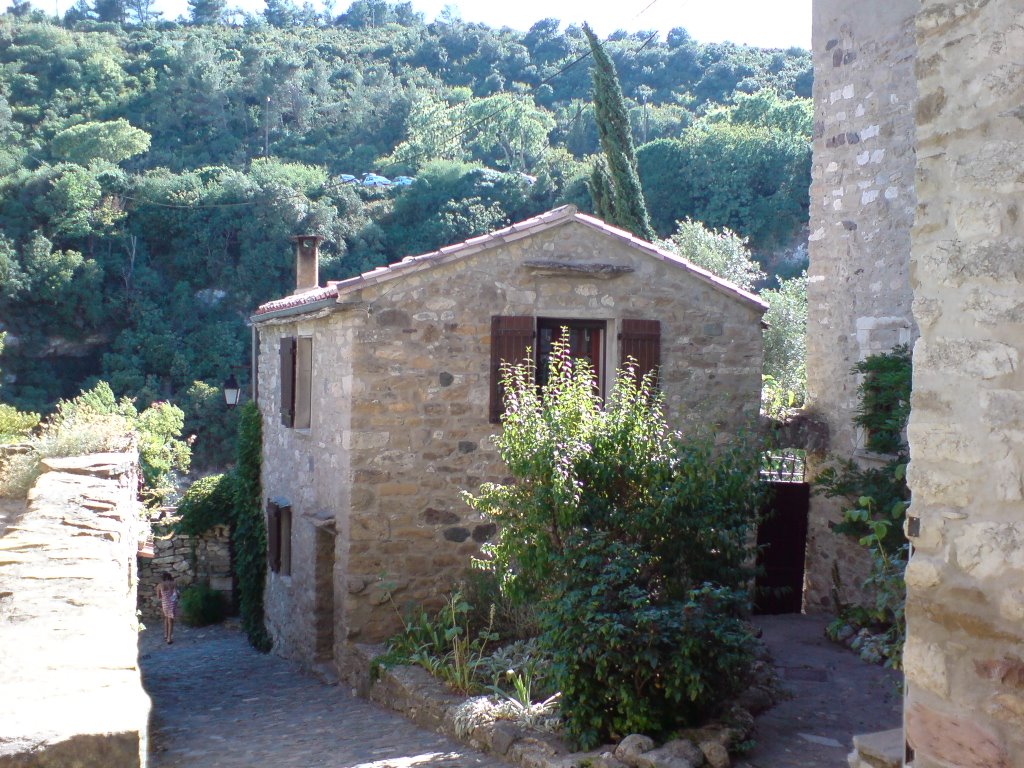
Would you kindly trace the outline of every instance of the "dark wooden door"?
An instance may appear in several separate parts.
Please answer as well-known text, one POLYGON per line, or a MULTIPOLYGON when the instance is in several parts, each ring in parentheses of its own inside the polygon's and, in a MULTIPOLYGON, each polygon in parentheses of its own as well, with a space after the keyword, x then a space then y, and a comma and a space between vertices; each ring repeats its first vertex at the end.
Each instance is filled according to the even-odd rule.
POLYGON ((769 482, 770 493, 758 532, 757 541, 758 547, 755 601, 755 613, 766 614, 799 613, 801 609, 810 491, 809 484, 800 482, 769 482))

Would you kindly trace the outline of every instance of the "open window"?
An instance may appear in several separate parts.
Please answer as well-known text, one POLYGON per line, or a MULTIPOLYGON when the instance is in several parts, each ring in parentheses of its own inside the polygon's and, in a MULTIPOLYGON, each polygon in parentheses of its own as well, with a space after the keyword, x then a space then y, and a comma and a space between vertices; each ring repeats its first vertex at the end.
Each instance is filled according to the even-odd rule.
POLYGON ((560 339, 564 329, 568 332, 569 354, 573 359, 586 363, 595 374, 595 389, 600 393, 605 393, 605 356, 604 347, 607 321, 553 319, 549 318, 537 318, 537 382, 541 387, 546 386, 554 343, 560 339))

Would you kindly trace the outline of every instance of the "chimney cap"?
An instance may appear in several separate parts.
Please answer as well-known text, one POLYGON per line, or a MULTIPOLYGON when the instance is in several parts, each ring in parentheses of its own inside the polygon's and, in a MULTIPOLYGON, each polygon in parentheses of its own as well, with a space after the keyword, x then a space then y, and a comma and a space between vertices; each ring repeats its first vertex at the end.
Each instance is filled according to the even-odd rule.
POLYGON ((312 234, 307 234, 303 235, 294 235, 289 238, 291 242, 298 243, 305 248, 309 248, 314 247, 320 243, 324 238, 318 235, 312 234))

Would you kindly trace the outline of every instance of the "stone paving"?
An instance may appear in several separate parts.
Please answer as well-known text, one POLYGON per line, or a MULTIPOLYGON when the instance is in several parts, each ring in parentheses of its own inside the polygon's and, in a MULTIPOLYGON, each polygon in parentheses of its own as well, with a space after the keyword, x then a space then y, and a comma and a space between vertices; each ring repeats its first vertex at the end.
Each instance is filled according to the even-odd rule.
POLYGON ((899 688, 900 675, 892 670, 863 662, 851 650, 826 640, 824 629, 829 617, 800 615, 756 616, 753 622, 762 628, 764 638, 786 690, 792 695, 756 719, 756 747, 742 759, 749 768, 848 768, 846 757, 852 750, 852 735, 877 732, 899 727, 902 721, 902 698, 899 688))
MULTIPOLYGON (((324 685, 282 658, 253 652, 237 629, 221 626, 201 629, 177 628, 174 646, 163 645, 159 624, 142 633, 140 649, 144 684, 152 700, 150 768, 414 768, 418 766, 508 768, 504 762, 463 747, 351 695, 346 687, 324 685)), ((902 720, 898 673, 862 662, 854 653, 823 638, 825 617, 788 615, 756 617, 790 697, 756 719, 755 749, 735 761, 736 768, 846 768, 853 735, 897 728, 902 720)))
POLYGON ((153 702, 150 730, 150 768, 472 768, 508 768, 506 763, 470 750, 351 695, 346 687, 324 685, 285 659, 252 651, 238 630, 223 626, 195 629, 176 626, 174 645, 164 645, 160 626, 154 621, 140 639, 140 660, 144 685, 153 702))

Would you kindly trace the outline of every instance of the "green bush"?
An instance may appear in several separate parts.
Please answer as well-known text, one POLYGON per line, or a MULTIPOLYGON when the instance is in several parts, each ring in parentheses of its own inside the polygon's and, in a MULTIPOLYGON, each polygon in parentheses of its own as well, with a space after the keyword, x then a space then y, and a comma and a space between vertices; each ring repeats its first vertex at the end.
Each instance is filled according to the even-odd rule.
POLYGON ((669 430, 652 375, 637 382, 633 370, 622 371, 604 404, 593 392, 591 371, 571 359, 565 337, 553 352, 548 384, 539 392, 531 365, 512 367, 505 372, 506 410, 496 443, 514 481, 506 485, 486 484, 468 503, 499 525, 498 541, 485 547, 484 567, 496 570, 507 590, 536 604, 543 631, 540 644, 556 659, 554 676, 563 694, 562 710, 567 732, 585 749, 636 728, 656 735, 701 722, 742 686, 748 670, 750 639, 735 618, 745 610, 738 596, 750 578, 750 546, 761 498, 758 449, 741 441, 718 445, 709 437, 685 437, 669 430))
POLYGON ((545 631, 541 646, 552 656, 555 687, 562 692, 561 708, 565 728, 585 749, 638 732, 662 739, 679 726, 694 725, 719 712, 722 704, 746 688, 752 657, 750 633, 734 614, 745 594, 709 585, 691 591, 684 600, 667 601, 653 589, 637 582, 637 573, 644 568, 649 558, 620 545, 579 538, 578 569, 544 613, 545 631))
POLYGON ((177 529, 182 533, 194 536, 201 535, 216 525, 231 525, 233 516, 235 492, 234 475, 229 473, 208 476, 195 481, 184 494, 177 508, 180 519, 177 529))
POLYGON ((197 583, 185 589, 182 593, 180 599, 180 609, 182 621, 189 626, 198 627, 214 624, 223 621, 228 612, 228 602, 224 594, 211 588, 207 583, 197 583))
POLYGON ((31 412, 22 412, 9 405, 0 403, 0 444, 16 442, 27 438, 38 425, 40 420, 39 414, 31 412))

